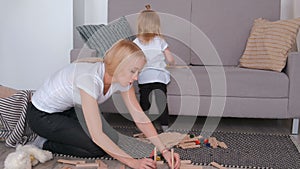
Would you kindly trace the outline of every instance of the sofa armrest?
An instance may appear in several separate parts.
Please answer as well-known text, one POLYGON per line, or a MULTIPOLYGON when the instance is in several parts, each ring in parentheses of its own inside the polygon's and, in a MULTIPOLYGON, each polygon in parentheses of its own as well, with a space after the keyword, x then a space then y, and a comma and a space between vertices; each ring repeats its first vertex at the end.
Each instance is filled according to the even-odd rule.
POLYGON ((9 97, 17 93, 19 91, 16 89, 11 88, 4 86, 0 85, 0 98, 4 98, 9 97))
POLYGON ((95 50, 88 48, 83 47, 83 48, 72 49, 70 52, 70 62, 72 62, 78 59, 78 58, 87 57, 96 57, 97 55, 97 54, 96 50, 95 50))
POLYGON ((288 54, 288 59, 287 63, 286 72, 289 78, 289 103, 288 110, 292 118, 300 118, 300 52, 292 52, 288 54))

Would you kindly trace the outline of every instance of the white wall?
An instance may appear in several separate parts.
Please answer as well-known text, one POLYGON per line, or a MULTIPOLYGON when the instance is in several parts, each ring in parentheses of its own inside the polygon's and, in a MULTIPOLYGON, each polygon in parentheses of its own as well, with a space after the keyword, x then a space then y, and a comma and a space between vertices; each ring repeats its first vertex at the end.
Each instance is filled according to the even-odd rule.
POLYGON ((81 38, 75 28, 77 26, 85 24, 107 24, 107 18, 108 0, 74 0, 74 48, 80 48, 83 46, 83 42, 81 38))
POLYGON ((73 0, 0 0, 1 5, 0 8, 0 40, 0 84, 19 89, 36 89, 44 80, 48 76, 63 66, 69 63, 69 52, 73 47, 73 0))

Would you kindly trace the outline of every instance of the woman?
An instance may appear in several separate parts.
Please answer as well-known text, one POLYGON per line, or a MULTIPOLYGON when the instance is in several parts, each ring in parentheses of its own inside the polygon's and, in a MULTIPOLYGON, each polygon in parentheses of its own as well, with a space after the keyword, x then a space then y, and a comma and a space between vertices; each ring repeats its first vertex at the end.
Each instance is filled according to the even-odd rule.
MULTIPOLYGON (((28 122, 31 129, 39 135, 35 143, 44 149, 57 153, 83 157, 95 157, 102 156, 106 153, 128 166, 135 169, 146 168, 156 168, 155 162, 151 159, 147 158, 143 159, 134 159, 127 154, 116 145, 116 138, 108 131, 107 126, 103 120, 98 106, 109 98, 114 92, 119 91, 131 115, 137 126, 150 140, 159 150, 170 165, 171 163, 171 152, 165 147, 157 136, 157 133, 151 122, 142 110, 136 98, 134 90, 132 86, 133 82, 137 80, 138 74, 142 69, 146 62, 145 56, 141 51, 139 47, 132 42, 127 40, 121 40, 114 45, 107 51, 103 60, 97 58, 91 59, 86 62, 80 61, 69 65, 56 73, 47 80, 32 96, 32 103, 28 109, 28 122)), ((179 155, 175 153, 175 168, 179 168, 180 162, 179 155)))

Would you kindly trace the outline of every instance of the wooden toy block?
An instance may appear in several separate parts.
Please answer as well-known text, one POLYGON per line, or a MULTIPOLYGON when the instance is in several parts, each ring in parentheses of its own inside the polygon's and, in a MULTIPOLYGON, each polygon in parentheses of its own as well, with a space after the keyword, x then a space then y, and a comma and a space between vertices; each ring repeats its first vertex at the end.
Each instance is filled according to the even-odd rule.
POLYGON ((154 158, 153 158, 156 163, 157 160, 157 149, 158 148, 154 147, 154 158))
POLYGON ((107 169, 108 167, 108 165, 101 160, 100 159, 96 159, 98 160, 95 160, 95 164, 96 162, 99 166, 98 169, 107 169))
POLYGON ((68 166, 65 166, 61 167, 61 169, 72 169, 72 167, 68 166))
POLYGON ((77 169, 78 168, 82 168, 95 167, 99 167, 99 164, 97 163, 83 163, 81 164, 76 164, 77 169))
POLYGON ((171 169, 174 169, 174 149, 171 149, 171 169))
POLYGON ((218 142, 218 146, 222 148, 227 149, 229 147, 223 142, 218 142))
POLYGON ((182 163, 181 161, 181 164, 180 169, 203 169, 203 167, 201 166, 194 165, 190 163, 182 163))
POLYGON ((178 143, 180 144, 190 142, 194 142, 200 139, 196 137, 193 138, 185 139, 184 139, 178 143))
POLYGON ((180 169, 203 169, 203 167, 202 166, 198 166, 192 165, 190 166, 181 166, 180 169))
POLYGON ((200 148, 202 146, 200 145, 192 145, 188 146, 181 146, 182 149, 187 149, 196 148, 200 148))
POLYGON ((211 162, 210 164, 215 167, 219 169, 226 169, 226 168, 215 162, 211 162))
POLYGON ((191 160, 181 160, 181 167, 179 168, 184 169, 201 169, 204 167, 200 166, 197 166, 190 163, 192 163, 191 160))
POLYGON ((208 143, 209 142, 211 147, 213 148, 217 148, 218 146, 218 142, 216 138, 215 137, 211 137, 208 139, 208 143))
POLYGON ((181 160, 181 164, 191 164, 192 163, 191 160, 181 160))
POLYGON ((164 163, 164 161, 156 161, 156 164, 159 165, 163 165, 164 163))
POLYGON ((178 147, 185 146, 189 146, 196 145, 196 143, 194 142, 185 142, 187 143, 182 143, 178 144, 178 147))
POLYGON ((147 137, 143 134, 145 133, 136 133, 138 134, 134 134, 133 137, 138 138, 145 138, 147 137))
POLYGON ((83 160, 72 160, 58 159, 57 162, 65 164, 72 164, 70 165, 82 164, 87 163, 83 160))
POLYGON ((208 143, 204 144, 208 147, 211 147, 210 143, 208 143))

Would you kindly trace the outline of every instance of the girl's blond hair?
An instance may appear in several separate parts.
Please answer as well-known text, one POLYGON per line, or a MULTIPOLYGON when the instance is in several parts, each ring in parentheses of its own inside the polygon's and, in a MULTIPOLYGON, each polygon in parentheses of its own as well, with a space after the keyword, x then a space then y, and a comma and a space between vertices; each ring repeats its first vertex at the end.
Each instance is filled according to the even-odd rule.
POLYGON ((104 62, 105 64, 105 71, 111 76, 113 76, 118 66, 126 59, 130 57, 141 58, 143 58, 146 63, 146 58, 144 54, 141 50, 136 44, 129 40, 122 39, 115 43, 105 54, 104 58, 94 57, 89 57, 77 59, 75 62, 88 62, 92 63, 99 62, 104 62))
POLYGON ((146 10, 141 11, 141 12, 138 17, 138 26, 137 24, 138 30, 138 34, 137 36, 142 42, 143 43, 147 44, 148 43, 156 36, 161 36, 160 29, 160 19, 157 13, 151 9, 150 5, 146 5, 146 10))

